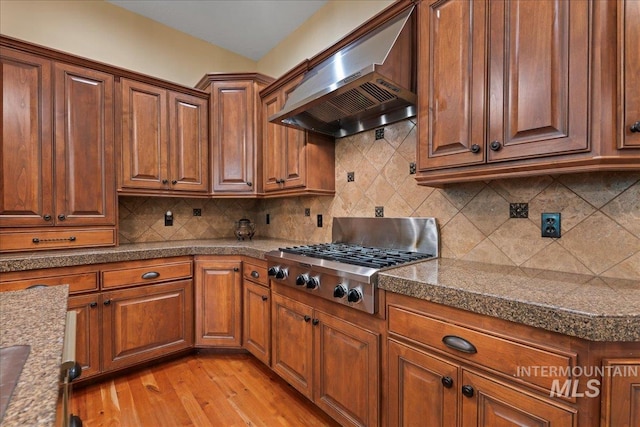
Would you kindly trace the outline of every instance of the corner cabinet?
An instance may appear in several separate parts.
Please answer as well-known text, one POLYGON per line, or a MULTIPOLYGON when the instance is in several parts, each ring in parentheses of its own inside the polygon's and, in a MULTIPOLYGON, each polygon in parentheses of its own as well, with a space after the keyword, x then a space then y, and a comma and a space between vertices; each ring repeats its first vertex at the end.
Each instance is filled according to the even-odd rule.
POLYGON ((267 84, 271 83, 273 79, 257 73, 239 73, 235 74, 208 74, 203 77, 196 87, 209 93, 210 97, 209 103, 211 152, 210 159, 212 192, 214 196, 254 196, 259 194, 261 165, 258 155, 261 151, 260 104, 258 94, 267 84))
POLYGON ((196 256, 194 261, 195 269, 195 343, 197 347, 221 347, 242 348, 242 263, 239 259, 213 256, 196 256))
POLYGON ((158 85, 127 79, 121 79, 120 87, 121 111, 122 116, 120 157, 119 192, 123 194, 206 196, 209 188, 208 137, 208 107, 206 94, 188 91, 170 90, 158 85))
POLYGON ((3 40, 0 49, 2 67, 3 114, 1 157, 0 251, 13 251, 115 245, 116 209, 114 135, 114 76, 104 72, 54 61, 43 55, 31 53, 28 45, 3 40), (23 48, 25 50, 9 48, 5 44, 23 48))
MULTIPOLYGON (((615 146, 615 114, 611 102, 615 97, 615 63, 614 28, 615 2, 570 1, 556 0, 542 3, 523 0, 493 2, 460 0, 434 1, 423 0, 418 6, 419 35, 418 60, 419 101, 418 114, 417 182, 426 185, 441 185, 449 183, 541 174, 598 170, 631 170, 640 168, 640 151, 622 150, 615 146)), ((639 94, 627 87, 627 102, 638 102, 639 94)), ((633 6, 627 6, 628 13, 633 14, 633 6)))
POLYGON ((263 191, 266 196, 274 195, 333 195, 335 191, 335 142, 333 138, 307 131, 300 130, 269 122, 268 118, 282 109, 288 96, 295 88, 303 76, 299 71, 294 71, 293 76, 286 76, 264 90, 260 94, 262 101, 262 126, 263 148, 262 154, 263 174, 263 191))

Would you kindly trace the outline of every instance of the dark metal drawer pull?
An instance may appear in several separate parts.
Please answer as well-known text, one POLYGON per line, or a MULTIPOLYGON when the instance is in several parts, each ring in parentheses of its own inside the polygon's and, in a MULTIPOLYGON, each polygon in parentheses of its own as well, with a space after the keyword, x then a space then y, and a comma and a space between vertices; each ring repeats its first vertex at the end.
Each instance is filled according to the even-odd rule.
POLYGON ((72 242, 76 240, 76 236, 71 236, 67 238, 57 238, 47 239, 33 238, 32 241, 35 244, 47 242, 54 242, 67 241, 72 242))
POLYGON ((443 337, 442 341, 447 347, 463 352, 471 354, 477 353, 477 350, 475 346, 465 339, 460 337, 451 335, 446 335, 448 336, 443 337))
POLYGON ((143 279, 154 279, 159 277, 160 275, 160 273, 153 271, 145 273, 142 276, 143 279))
POLYGON ((251 272, 251 276, 254 278, 259 278, 259 273, 257 271, 254 270, 251 272))

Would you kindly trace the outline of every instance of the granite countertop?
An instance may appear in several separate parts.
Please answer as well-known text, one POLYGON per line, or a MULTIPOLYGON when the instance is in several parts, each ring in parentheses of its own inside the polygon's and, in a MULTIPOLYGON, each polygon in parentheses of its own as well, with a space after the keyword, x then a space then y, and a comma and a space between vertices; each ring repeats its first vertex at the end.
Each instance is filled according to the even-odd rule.
MULTIPOLYGON (((379 274, 379 287, 386 290, 516 322, 594 341, 640 341, 640 281, 609 278, 447 259, 438 259, 387 270, 379 274)), ((21 253, 0 256, 0 272, 81 265, 176 256, 203 255, 242 255, 262 259, 266 252, 282 247, 299 245, 300 242, 263 238, 251 240, 224 239, 124 244, 119 247, 21 253)))
POLYGON ((56 408, 59 392, 59 377, 66 320, 68 285, 63 285, 37 289, 17 291, 0 292, 0 348, 18 345, 30 345, 30 351, 13 392, 1 424, 2 427, 19 426, 53 426, 55 422, 56 408))
POLYGON ((623 341, 640 343, 640 280, 626 280, 543 270, 445 259, 438 259, 400 267, 380 273, 378 286, 382 289, 466 310, 593 341, 623 341))

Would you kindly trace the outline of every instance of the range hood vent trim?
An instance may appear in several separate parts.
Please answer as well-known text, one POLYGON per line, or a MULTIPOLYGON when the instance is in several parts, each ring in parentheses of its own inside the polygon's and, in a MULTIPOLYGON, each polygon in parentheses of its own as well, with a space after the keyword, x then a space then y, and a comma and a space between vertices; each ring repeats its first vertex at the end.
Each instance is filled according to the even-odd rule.
MULTIPOLYGON (((410 19, 415 6, 412 6, 379 28, 375 29, 337 52, 306 73, 302 81, 290 94, 282 110, 268 118, 270 122, 330 135, 339 138, 415 116, 417 97, 412 88, 407 88, 393 81, 379 72, 379 67, 384 64, 392 50, 399 41, 402 32, 410 19)), ((413 67, 413 58, 410 58, 400 66, 413 67)), ((410 38, 405 37, 402 39, 411 42, 410 38)), ((407 70, 412 75, 412 69, 407 70)))

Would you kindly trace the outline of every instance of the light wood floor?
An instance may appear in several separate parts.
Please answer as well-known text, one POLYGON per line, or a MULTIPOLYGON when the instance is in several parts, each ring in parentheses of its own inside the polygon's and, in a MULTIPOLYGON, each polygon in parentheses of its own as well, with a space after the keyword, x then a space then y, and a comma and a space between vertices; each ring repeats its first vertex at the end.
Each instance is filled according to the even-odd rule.
POLYGON ((266 426, 339 426, 334 421, 255 358, 247 354, 224 354, 196 353, 179 359, 169 361, 98 383, 85 386, 79 385, 74 388, 71 403, 72 413, 79 415, 85 427, 110 426, 143 427, 210 426, 266 426))

